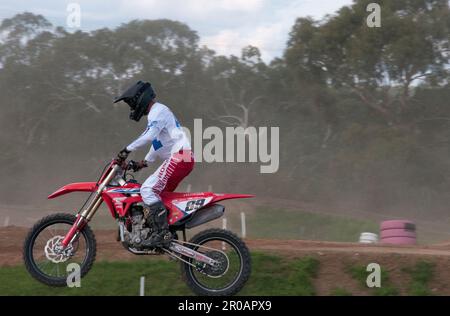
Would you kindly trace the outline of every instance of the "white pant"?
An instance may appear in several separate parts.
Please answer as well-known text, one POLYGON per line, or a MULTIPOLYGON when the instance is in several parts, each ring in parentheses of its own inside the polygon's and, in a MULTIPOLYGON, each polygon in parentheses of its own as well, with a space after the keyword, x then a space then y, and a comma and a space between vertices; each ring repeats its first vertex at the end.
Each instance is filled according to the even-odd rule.
MULTIPOLYGON (((181 181, 192 171, 194 165, 194 161, 184 161, 185 156, 182 154, 174 154, 169 159, 165 160, 162 164, 142 185, 140 191, 142 198, 145 204, 150 205, 161 201, 160 194, 165 191, 173 192, 181 181)), ((188 154, 191 155, 189 150, 188 154)))

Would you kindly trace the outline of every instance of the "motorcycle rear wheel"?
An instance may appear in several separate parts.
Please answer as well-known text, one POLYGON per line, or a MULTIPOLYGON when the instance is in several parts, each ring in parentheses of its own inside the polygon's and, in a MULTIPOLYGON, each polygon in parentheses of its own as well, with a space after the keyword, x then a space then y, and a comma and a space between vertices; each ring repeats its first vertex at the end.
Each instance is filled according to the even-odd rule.
POLYGON ((215 269, 208 267, 201 268, 195 259, 186 258, 190 264, 182 262, 181 267, 182 276, 189 288, 196 294, 202 296, 229 296, 234 295, 242 289, 250 277, 251 271, 251 258, 249 250, 243 241, 235 234, 229 231, 221 229, 210 229, 199 233, 192 238, 189 242, 193 244, 205 246, 213 248, 218 250, 209 250, 193 245, 185 245, 195 250, 201 252, 217 260, 223 261, 228 266, 221 268, 215 269), (225 281, 225 284, 221 285, 221 278, 231 278, 230 281, 225 281), (234 263, 238 264, 238 268, 233 266, 234 263), (212 285, 208 286, 208 280, 212 285), (193 264, 198 267, 190 265, 193 264))

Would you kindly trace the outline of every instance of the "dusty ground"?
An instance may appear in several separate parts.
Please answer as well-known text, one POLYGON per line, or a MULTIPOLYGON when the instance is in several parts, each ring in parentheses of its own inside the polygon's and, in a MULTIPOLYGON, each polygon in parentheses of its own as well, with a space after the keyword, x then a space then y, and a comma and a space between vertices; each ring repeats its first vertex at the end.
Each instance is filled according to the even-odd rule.
MULTIPOLYGON (((433 291, 441 295, 450 295, 450 242, 427 246, 412 246, 398 247, 374 245, 365 245, 350 243, 319 242, 292 240, 246 240, 250 249, 270 253, 274 253, 289 257, 313 256, 319 259, 321 263, 318 277, 316 278, 315 285, 319 295, 328 295, 336 288, 346 289, 355 295, 364 295, 369 293, 363 288, 345 272, 346 267, 356 264, 365 265, 373 262, 378 263, 389 272, 390 279, 400 290, 401 294, 406 294, 407 285, 409 281, 402 270, 403 267, 410 266, 420 260, 426 260, 432 262, 436 265, 436 275, 431 285, 433 291)), ((22 244, 29 228, 17 227, 0 228, 0 266, 6 266, 22 264, 22 244)), ((94 232, 97 238, 98 251, 97 260, 132 260, 136 257, 124 250, 120 244, 115 241, 116 232, 111 230, 98 230, 94 232)))

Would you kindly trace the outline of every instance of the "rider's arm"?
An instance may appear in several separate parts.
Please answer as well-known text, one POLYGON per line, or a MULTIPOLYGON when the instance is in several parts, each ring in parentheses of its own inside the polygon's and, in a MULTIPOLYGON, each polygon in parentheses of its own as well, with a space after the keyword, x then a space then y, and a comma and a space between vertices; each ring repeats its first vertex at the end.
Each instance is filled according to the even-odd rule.
POLYGON ((152 143, 153 140, 157 137, 161 130, 161 124, 157 121, 150 121, 146 129, 143 134, 132 143, 126 147, 127 150, 131 152, 143 147, 152 143))

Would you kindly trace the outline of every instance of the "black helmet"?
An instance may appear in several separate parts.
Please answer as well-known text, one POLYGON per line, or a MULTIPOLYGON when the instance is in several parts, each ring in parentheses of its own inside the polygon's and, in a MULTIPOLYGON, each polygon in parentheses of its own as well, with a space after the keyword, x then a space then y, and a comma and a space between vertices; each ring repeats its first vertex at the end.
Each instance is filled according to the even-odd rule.
POLYGON ((156 95, 150 83, 146 82, 138 81, 137 83, 130 87, 119 97, 114 100, 114 104, 122 101, 126 102, 130 106, 131 110, 130 115, 130 119, 134 120, 138 122, 142 117, 145 113, 150 103, 156 96, 156 95))

